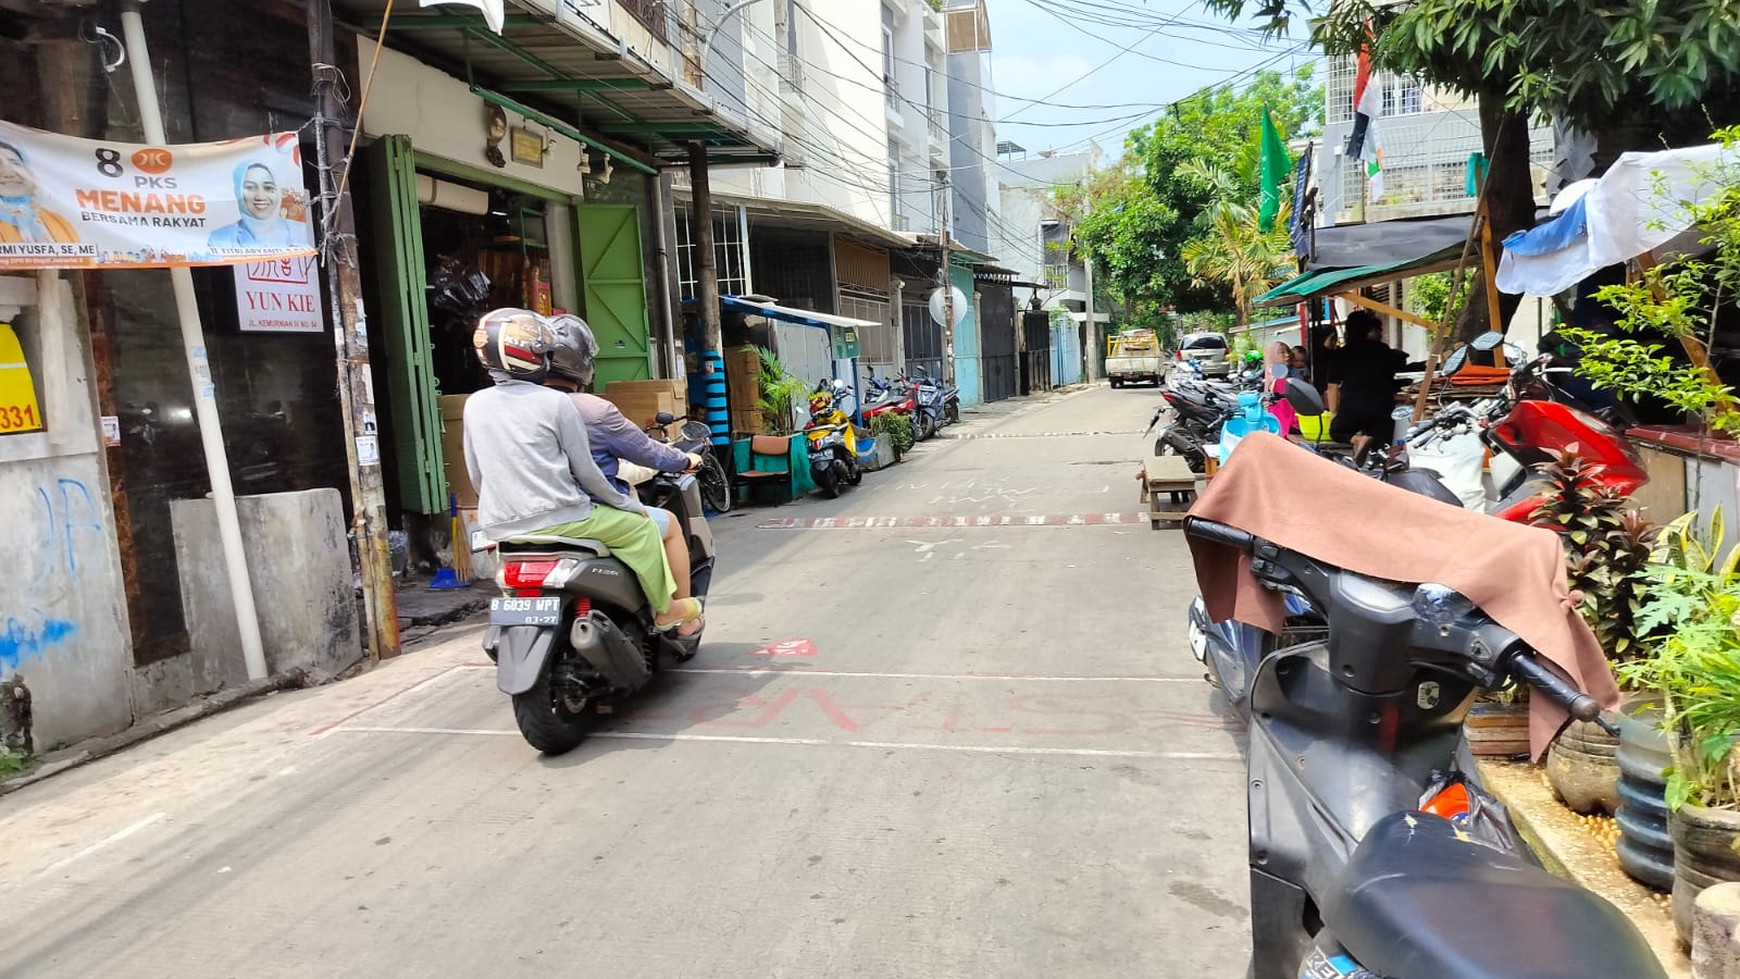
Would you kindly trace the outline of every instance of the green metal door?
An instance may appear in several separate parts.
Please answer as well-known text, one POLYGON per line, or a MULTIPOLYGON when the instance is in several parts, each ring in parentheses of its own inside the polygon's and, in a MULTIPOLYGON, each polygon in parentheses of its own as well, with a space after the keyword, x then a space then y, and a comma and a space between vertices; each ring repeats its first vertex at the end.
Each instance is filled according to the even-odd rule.
POLYGON ((386 373, 388 397, 388 421, 393 437, 392 463, 396 466, 401 506, 408 511, 433 515, 448 510, 443 466, 442 421, 430 356, 430 331, 426 301, 426 279, 413 150, 408 136, 386 136, 367 148, 371 206, 371 232, 378 297, 381 307, 371 319, 383 330, 388 362, 375 365, 376 374, 386 373))
POLYGON ((600 390, 611 380, 650 379, 648 309, 639 209, 633 205, 579 205, 574 208, 584 314, 600 345, 595 389, 600 390))

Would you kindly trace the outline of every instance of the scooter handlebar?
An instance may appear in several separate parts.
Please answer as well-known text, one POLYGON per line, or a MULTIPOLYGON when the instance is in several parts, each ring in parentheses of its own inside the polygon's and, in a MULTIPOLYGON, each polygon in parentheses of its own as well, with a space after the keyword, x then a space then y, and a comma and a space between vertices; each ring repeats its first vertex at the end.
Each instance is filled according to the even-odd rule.
POLYGON ((1252 534, 1224 524, 1202 518, 1192 517, 1185 522, 1185 533, 1190 536, 1231 547, 1249 553, 1253 551, 1258 539, 1252 534))
POLYGON ((1513 655, 1509 665, 1510 674, 1517 679, 1524 682, 1562 707, 1575 719, 1581 721, 1598 721, 1601 714, 1601 707, 1599 703, 1573 686, 1540 662, 1532 651, 1523 650, 1513 655))

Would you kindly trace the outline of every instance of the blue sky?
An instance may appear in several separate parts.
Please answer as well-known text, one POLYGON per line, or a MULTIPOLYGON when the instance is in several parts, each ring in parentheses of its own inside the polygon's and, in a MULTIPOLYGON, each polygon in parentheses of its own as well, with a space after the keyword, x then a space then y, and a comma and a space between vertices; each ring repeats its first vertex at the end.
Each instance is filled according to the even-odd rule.
POLYGON ((1253 32, 1227 23, 1205 10, 1198 0, 987 0, 993 43, 991 88, 1001 96, 994 107, 999 139, 1015 141, 1031 153, 1046 149, 1080 149, 1091 136, 1114 158, 1126 133, 1159 112, 1156 106, 1188 95, 1202 86, 1233 79, 1265 62, 1284 70, 1310 59, 1294 39, 1260 41, 1253 32), (1019 99, 1039 99, 1083 108, 1030 104, 1019 99))

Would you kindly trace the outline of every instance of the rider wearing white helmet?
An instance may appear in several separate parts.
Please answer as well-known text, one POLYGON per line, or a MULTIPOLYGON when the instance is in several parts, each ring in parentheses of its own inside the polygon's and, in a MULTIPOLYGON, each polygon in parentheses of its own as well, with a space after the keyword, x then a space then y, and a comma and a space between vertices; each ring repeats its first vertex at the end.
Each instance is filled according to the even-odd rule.
POLYGON ((660 630, 674 629, 701 616, 700 602, 692 598, 672 600, 678 590, 659 533, 643 504, 614 487, 593 461, 584 423, 571 398, 551 385, 574 386, 588 373, 596 351, 571 330, 556 331, 548 320, 527 309, 496 309, 481 318, 473 339, 480 360, 496 384, 469 397, 464 410, 464 451, 470 476, 478 492, 478 517, 483 534, 496 541, 531 534, 589 538, 601 541, 636 574, 652 606, 660 630))

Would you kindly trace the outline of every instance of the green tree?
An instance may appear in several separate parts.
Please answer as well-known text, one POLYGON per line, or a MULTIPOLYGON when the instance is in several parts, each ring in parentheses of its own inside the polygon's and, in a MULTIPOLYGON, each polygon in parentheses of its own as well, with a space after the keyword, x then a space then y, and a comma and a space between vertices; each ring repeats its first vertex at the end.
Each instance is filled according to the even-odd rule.
POLYGON ((1183 245, 1180 255, 1195 284, 1224 287, 1230 294, 1237 314, 1236 325, 1242 327, 1250 321, 1253 300, 1295 272, 1295 259, 1287 229, 1291 203, 1283 202, 1275 226, 1264 231, 1257 210, 1240 200, 1243 189, 1229 173, 1211 165, 1193 161, 1180 172, 1181 177, 1207 185, 1215 200, 1205 215, 1207 230, 1183 245))
MULTIPOLYGON (((1496 239, 1533 225, 1535 210, 1534 181, 1529 162, 1528 122, 1531 114, 1552 112, 1598 136, 1598 165, 1627 150, 1695 141, 1708 131, 1709 123, 1740 121, 1740 18, 1732 0, 1645 0, 1633 3, 1609 3, 1602 0, 1419 0, 1403 5, 1370 0, 1332 0, 1313 9, 1312 0, 1205 0, 1209 8, 1234 20, 1252 13, 1272 33, 1287 33, 1295 16, 1309 21, 1313 41, 1330 54, 1354 54, 1370 38, 1374 66, 1407 74, 1478 100, 1484 148, 1489 161, 1487 198, 1496 239)), ((1484 330, 1485 303, 1468 303, 1463 334, 1484 330)), ((1518 297, 1509 297, 1503 314, 1513 313, 1518 297)))
POLYGON ((1055 199, 1075 224, 1074 244, 1093 258, 1100 286, 1123 311, 1127 323, 1148 323, 1171 309, 1183 313, 1229 309, 1228 292, 1188 271, 1184 258, 1185 244, 1212 231, 1212 207, 1221 194, 1201 180, 1185 174, 1191 164, 1209 164, 1224 172, 1233 189, 1224 196, 1255 205, 1258 199, 1262 109, 1267 105, 1284 137, 1310 136, 1319 130, 1323 97, 1309 64, 1290 78, 1279 72, 1262 72, 1244 89, 1223 86, 1207 89, 1176 104, 1169 113, 1130 134, 1121 161, 1078 184, 1060 188, 1055 199))

